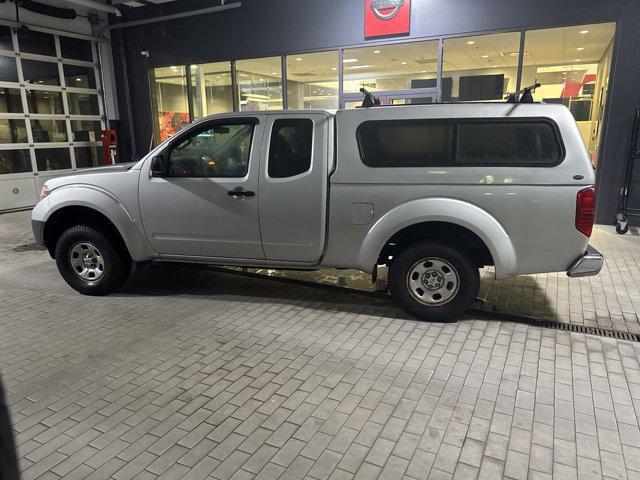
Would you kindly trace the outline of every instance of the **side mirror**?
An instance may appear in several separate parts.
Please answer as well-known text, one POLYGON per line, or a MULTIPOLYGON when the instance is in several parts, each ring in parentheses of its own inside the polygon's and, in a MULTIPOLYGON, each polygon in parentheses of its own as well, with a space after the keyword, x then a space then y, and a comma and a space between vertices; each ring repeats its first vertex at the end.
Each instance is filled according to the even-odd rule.
POLYGON ((166 167, 163 156, 157 156, 152 159, 150 169, 150 173, 152 177, 163 177, 167 175, 166 167))

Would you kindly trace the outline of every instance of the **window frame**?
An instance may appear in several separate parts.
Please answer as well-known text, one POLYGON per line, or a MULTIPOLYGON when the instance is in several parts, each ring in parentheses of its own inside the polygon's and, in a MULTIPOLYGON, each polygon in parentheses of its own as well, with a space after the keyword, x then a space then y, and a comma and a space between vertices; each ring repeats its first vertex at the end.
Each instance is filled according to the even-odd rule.
POLYGON ((166 146, 160 154, 164 160, 163 162, 166 166, 166 172, 163 178, 192 179, 196 178, 221 179, 243 179, 248 177, 250 173, 251 163, 251 157, 254 151, 254 147, 256 126, 260 123, 258 117, 231 117, 226 119, 218 119, 212 120, 202 123, 197 123, 183 129, 176 135, 168 140, 166 146), (225 126, 228 125, 253 125, 251 137, 249 156, 249 162, 247 166, 247 173, 243 176, 209 176, 205 175, 183 176, 176 176, 171 174, 170 163, 171 165, 171 152, 182 142, 187 138, 196 136, 217 126, 225 126))
POLYGON ((269 142, 266 154, 265 177, 272 182, 283 182, 293 180, 309 174, 313 171, 314 161, 314 151, 316 144, 316 123, 313 118, 305 116, 292 116, 290 117, 281 117, 275 118, 271 124, 271 130, 269 136, 269 142), (292 120, 305 120, 311 122, 311 131, 312 135, 309 167, 304 171, 297 174, 285 177, 274 177, 270 176, 269 171, 271 160, 271 149, 276 123, 280 121, 289 121, 292 120))
POLYGON ((462 168, 488 167, 505 168, 551 168, 556 167, 563 163, 566 158, 566 150, 558 124, 552 119, 548 117, 520 117, 508 118, 504 117, 472 118, 453 117, 449 118, 442 118, 383 120, 367 120, 359 124, 356 130, 356 137, 361 163, 369 168, 431 168, 435 167, 462 168), (498 164, 483 162, 477 162, 461 164, 458 162, 460 149, 460 138, 459 125, 464 124, 488 124, 547 124, 551 129, 558 153, 558 159, 551 163, 519 163, 511 165, 498 164), (371 165, 366 162, 361 130, 366 124, 383 124, 404 123, 414 123, 426 124, 430 123, 441 124, 453 124, 454 143, 452 147, 452 163, 445 162, 421 166, 409 165, 397 165, 381 166, 371 165))

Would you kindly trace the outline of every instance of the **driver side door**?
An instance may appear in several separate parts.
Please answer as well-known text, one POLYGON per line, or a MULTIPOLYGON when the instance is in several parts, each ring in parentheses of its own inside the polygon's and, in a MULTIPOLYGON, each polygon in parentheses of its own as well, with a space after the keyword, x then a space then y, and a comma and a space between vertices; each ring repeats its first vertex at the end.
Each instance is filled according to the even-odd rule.
POLYGON ((260 147, 264 128, 257 117, 231 117, 197 125, 180 133, 161 154, 165 169, 159 177, 151 173, 151 160, 146 162, 140 178, 139 193, 141 214, 145 232, 153 248, 163 257, 176 259, 197 258, 231 258, 264 259, 260 235, 258 216, 258 180, 260 147))

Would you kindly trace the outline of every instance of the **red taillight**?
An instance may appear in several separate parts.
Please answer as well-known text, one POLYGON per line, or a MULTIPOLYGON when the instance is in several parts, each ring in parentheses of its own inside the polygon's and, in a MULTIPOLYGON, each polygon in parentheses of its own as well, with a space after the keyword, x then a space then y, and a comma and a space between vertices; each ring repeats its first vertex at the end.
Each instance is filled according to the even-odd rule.
POLYGON ((589 187, 578 192, 577 199, 575 225, 578 231, 587 237, 591 237, 595 214, 595 187, 589 187))

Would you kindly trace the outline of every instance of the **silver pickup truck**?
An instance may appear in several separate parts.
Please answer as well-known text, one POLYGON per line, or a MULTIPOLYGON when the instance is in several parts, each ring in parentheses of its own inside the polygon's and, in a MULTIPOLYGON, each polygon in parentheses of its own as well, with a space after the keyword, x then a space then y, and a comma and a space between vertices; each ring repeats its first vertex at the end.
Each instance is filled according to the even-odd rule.
POLYGON ((564 271, 570 276, 596 275, 604 260, 588 243, 594 220, 594 173, 580 133, 569 111, 561 105, 492 103, 383 107, 338 111, 281 111, 232 113, 205 118, 161 144, 133 166, 85 172, 48 181, 31 216, 36 240, 47 247, 67 283, 82 294, 103 295, 114 291, 128 278, 134 262, 162 261, 293 269, 339 268, 358 269, 376 276, 378 266, 389 266, 389 290, 404 310, 419 319, 445 321, 462 315, 478 295, 480 266, 494 265, 497 279, 523 274, 564 271))

